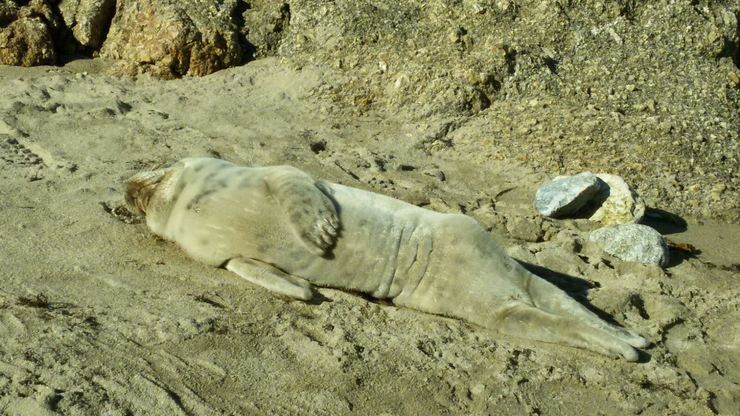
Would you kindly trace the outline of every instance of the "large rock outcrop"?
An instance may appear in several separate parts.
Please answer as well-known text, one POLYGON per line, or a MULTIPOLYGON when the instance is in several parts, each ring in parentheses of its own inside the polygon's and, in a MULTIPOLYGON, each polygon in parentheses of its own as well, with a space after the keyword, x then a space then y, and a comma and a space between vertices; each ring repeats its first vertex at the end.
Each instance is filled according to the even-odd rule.
POLYGON ((23 66, 50 65, 57 63, 57 56, 54 39, 58 34, 62 25, 58 16, 47 1, 39 0, 34 0, 30 2, 18 2, 5 0, 0 2, 0 64, 23 66))
POLYGON ((124 73, 131 75, 147 73, 157 77, 168 79, 187 75, 196 76, 206 75, 221 69, 237 65, 243 62, 243 49, 240 39, 240 32, 235 22, 237 1, 157 0, 129 0, 117 2, 111 26, 101 51, 102 56, 119 61, 119 69, 124 73))
POLYGON ((102 44, 108 32, 109 26, 116 7, 116 0, 61 0, 59 3, 59 10, 66 26, 70 31, 72 36, 76 42, 76 46, 91 52, 99 48, 102 44))

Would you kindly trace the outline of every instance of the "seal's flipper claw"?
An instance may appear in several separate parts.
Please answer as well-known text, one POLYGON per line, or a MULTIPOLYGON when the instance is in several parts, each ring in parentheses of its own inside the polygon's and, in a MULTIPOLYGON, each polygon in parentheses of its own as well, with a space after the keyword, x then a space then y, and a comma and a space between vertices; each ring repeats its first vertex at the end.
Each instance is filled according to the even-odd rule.
POLYGON ((311 300, 313 296, 310 283, 300 278, 290 275, 279 269, 269 264, 254 259, 246 258, 235 258, 228 261, 225 267, 228 270, 235 273, 246 280, 267 289, 289 297, 306 301, 311 300))
POLYGON ((337 211, 326 185, 316 181, 300 170, 288 167, 281 171, 265 178, 269 190, 281 206, 299 239, 306 245, 309 251, 322 255, 331 250, 337 239, 339 224, 337 211))

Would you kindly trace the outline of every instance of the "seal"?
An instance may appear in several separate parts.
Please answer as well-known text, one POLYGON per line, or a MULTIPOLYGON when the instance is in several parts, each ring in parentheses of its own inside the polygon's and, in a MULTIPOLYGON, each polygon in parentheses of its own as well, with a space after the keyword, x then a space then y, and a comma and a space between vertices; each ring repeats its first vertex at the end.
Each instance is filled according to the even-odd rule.
POLYGON ((301 170, 290 166, 242 167, 223 160, 208 158, 186 158, 167 168, 139 173, 127 181, 125 198, 128 204, 146 217, 147 226, 157 235, 175 242, 191 257, 206 264, 224 268, 259 286, 292 298, 310 300, 314 295, 313 286, 335 288, 359 292, 424 312, 458 318, 483 327, 518 337, 582 348, 632 361, 639 359, 637 349, 647 346, 647 341, 636 333, 607 323, 554 285, 530 272, 505 253, 488 232, 473 219, 465 215, 437 213, 382 195, 338 184, 316 180, 301 170))

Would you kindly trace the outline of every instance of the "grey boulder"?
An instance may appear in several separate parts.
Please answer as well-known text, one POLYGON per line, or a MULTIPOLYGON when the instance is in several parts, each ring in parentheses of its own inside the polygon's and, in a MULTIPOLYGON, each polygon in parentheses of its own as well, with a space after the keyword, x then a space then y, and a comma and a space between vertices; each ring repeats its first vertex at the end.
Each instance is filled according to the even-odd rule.
POLYGON ((561 217, 576 213, 580 209, 594 197, 602 188, 601 182, 597 176, 589 172, 584 172, 577 175, 566 177, 559 177, 541 186, 535 194, 534 205, 537 210, 541 215, 554 218, 561 217))
POLYGON ((601 246, 604 251, 622 260, 664 266, 669 262, 669 251, 665 240, 662 235, 652 228, 641 224, 625 224, 601 228, 590 233, 589 240, 601 246))

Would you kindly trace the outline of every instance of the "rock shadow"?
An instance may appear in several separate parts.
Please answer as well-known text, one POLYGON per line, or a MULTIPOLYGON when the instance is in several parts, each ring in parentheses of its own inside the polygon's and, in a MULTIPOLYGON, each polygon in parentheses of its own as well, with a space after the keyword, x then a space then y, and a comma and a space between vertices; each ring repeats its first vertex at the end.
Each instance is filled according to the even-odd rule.
POLYGON ((667 235, 684 232, 687 230, 688 226, 686 220, 676 214, 660 209, 648 207, 641 223, 655 229, 663 235, 667 235))
POLYGON ((689 246, 689 248, 683 248, 683 245, 668 243, 669 253, 668 262, 662 267, 667 268, 671 268, 679 265, 688 259, 695 258, 700 254, 701 254, 701 250, 696 249, 692 246, 689 246))
MULTIPOLYGON (((688 228, 686 220, 676 214, 663 210, 655 208, 647 208, 646 212, 641 224, 646 225, 654 229, 664 236, 674 234, 685 232, 688 228)), ((689 244, 679 243, 674 243, 669 240, 667 242, 669 249, 669 254, 668 263, 663 267, 668 268, 675 267, 687 259, 694 258, 702 252, 689 244)))

